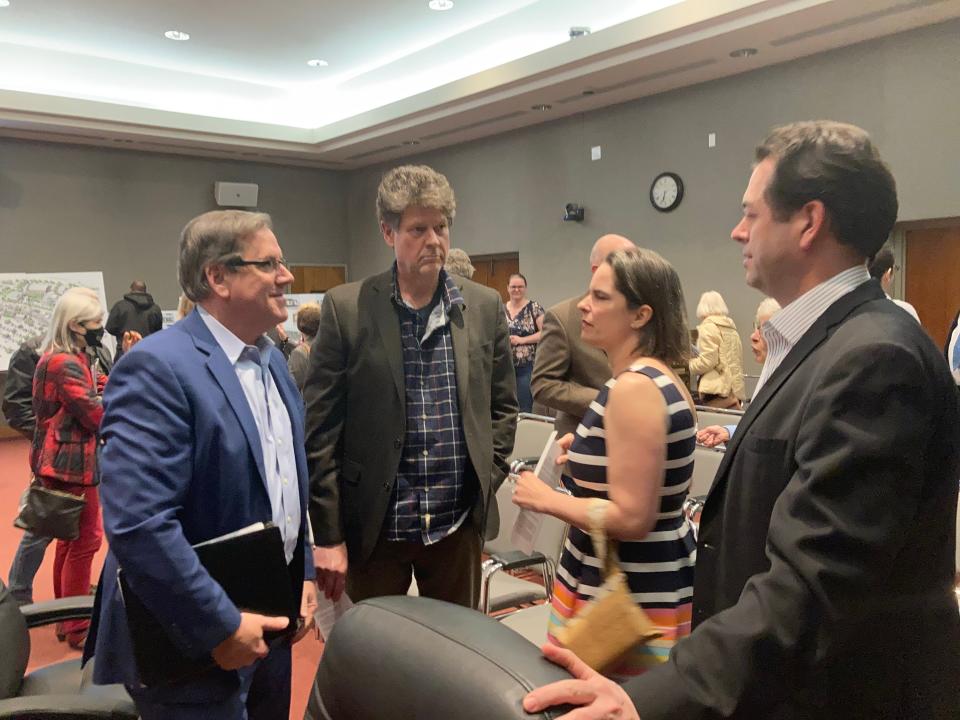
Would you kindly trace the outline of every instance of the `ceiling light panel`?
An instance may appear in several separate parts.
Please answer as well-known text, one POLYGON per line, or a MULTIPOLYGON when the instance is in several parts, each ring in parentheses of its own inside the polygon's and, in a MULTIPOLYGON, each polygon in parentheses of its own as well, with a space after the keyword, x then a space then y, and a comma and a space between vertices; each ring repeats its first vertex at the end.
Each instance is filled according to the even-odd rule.
POLYGON ((45 0, 42 11, 33 3, 19 4, 16 14, 5 15, 0 31, 0 89, 19 90, 216 117, 316 128, 485 72, 550 48, 570 44, 569 27, 584 26, 600 30, 680 2, 676 0, 485 0, 481 3, 458 3, 452 12, 427 12, 411 12, 409 5, 391 0, 365 0, 361 3, 326 4, 308 0, 288 0, 278 5, 250 4, 243 13, 232 12, 231 0, 212 0, 202 3, 174 0, 163 3, 130 3, 126 0, 97 0, 77 16, 75 0, 45 0), (9 69, 28 66, 39 51, 48 73, 31 72, 29 83, 9 69), (336 58, 335 68, 321 73, 306 63, 320 47, 326 58, 336 58), (169 42, 160 33, 172 24, 194 35, 190 43, 169 42), (370 18, 389 31, 390 43, 369 28, 370 18), (284 43, 265 43, 264 37, 284 37, 284 43), (155 82, 159 90, 148 94, 155 82))
POLYGON ((172 29, 164 32, 164 37, 170 40, 177 41, 186 41, 190 39, 190 36, 187 32, 179 30, 172 29))

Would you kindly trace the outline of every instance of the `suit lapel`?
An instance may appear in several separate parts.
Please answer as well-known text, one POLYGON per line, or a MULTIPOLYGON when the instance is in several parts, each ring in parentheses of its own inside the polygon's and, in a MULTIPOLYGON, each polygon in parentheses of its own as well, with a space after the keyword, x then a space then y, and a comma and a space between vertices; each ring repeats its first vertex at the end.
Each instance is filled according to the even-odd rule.
POLYGON ((449 318, 455 361, 457 391, 459 407, 462 415, 468 406, 467 391, 470 386, 469 370, 470 366, 470 354, 469 329, 466 325, 465 318, 467 307, 465 303, 461 305, 455 305, 450 308, 449 318))
POLYGON ((234 368, 221 348, 208 330, 198 312, 194 311, 191 315, 184 319, 185 327, 193 337, 196 347, 207 355, 206 365, 209 371, 224 393, 239 422, 253 454, 261 480, 266 484, 266 475, 263 463, 263 453, 255 420, 234 368))
POLYGON ((828 337, 835 326, 839 324, 855 309, 865 302, 884 296, 877 283, 871 281, 863 284, 830 305, 790 351, 776 370, 768 379, 755 398, 751 400, 728 445, 718 469, 708 497, 712 496, 725 481, 728 468, 736 451, 754 422, 787 380, 807 357, 828 337))
POLYGON ((392 271, 387 271, 376 278, 372 285, 373 291, 377 296, 373 306, 373 314, 386 357, 388 361, 402 407, 405 407, 405 384, 403 370, 402 346, 400 334, 399 321, 391 300, 392 284, 392 271))

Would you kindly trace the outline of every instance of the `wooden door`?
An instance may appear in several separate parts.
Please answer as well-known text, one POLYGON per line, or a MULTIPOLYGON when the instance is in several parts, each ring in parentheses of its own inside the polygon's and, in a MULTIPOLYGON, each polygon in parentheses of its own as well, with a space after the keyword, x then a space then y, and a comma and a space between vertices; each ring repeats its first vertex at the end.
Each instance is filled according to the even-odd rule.
POLYGON ((946 341, 947 332, 960 306, 960 223, 953 226, 905 231, 906 266, 905 271, 905 299, 915 307, 924 327, 941 349, 946 341))
POLYGON ((291 290, 292 293, 321 293, 346 282, 346 267, 342 265, 296 265, 290 268, 294 278, 291 290))
POLYGON ((471 256, 471 262, 474 266, 476 271, 472 279, 477 282, 498 291, 504 303, 508 300, 507 286, 511 275, 519 272, 519 253, 501 253, 503 254, 471 256))

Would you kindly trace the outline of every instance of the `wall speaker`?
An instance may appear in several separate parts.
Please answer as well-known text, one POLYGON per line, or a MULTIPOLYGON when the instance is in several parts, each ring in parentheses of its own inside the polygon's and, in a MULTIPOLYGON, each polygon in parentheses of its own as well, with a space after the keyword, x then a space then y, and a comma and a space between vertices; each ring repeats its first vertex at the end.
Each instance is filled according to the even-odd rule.
POLYGON ((257 184, 249 183, 223 182, 218 181, 214 185, 214 196, 217 205, 222 207, 249 208, 257 206, 259 188, 257 184))

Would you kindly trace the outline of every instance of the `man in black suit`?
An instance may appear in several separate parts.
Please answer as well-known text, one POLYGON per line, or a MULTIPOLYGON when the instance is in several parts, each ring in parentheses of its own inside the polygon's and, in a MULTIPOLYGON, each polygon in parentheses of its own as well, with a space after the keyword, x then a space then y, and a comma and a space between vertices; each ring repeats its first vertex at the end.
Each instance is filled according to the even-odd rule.
POLYGON ((694 633, 675 647, 668 662, 621 687, 592 672, 569 652, 552 647, 544 651, 577 677, 534 691, 524 700, 527 711, 565 702, 582 706, 576 718, 733 718, 796 719, 960 718, 960 616, 953 591, 958 454, 956 389, 941 355, 916 322, 889 302, 863 264, 885 241, 897 215, 895 182, 864 130, 833 122, 805 122, 778 128, 757 150, 757 162, 743 200, 743 218, 731 235, 742 247, 747 283, 778 300, 784 308, 764 328, 770 350, 757 391, 726 451, 701 517, 694 596, 694 633))

